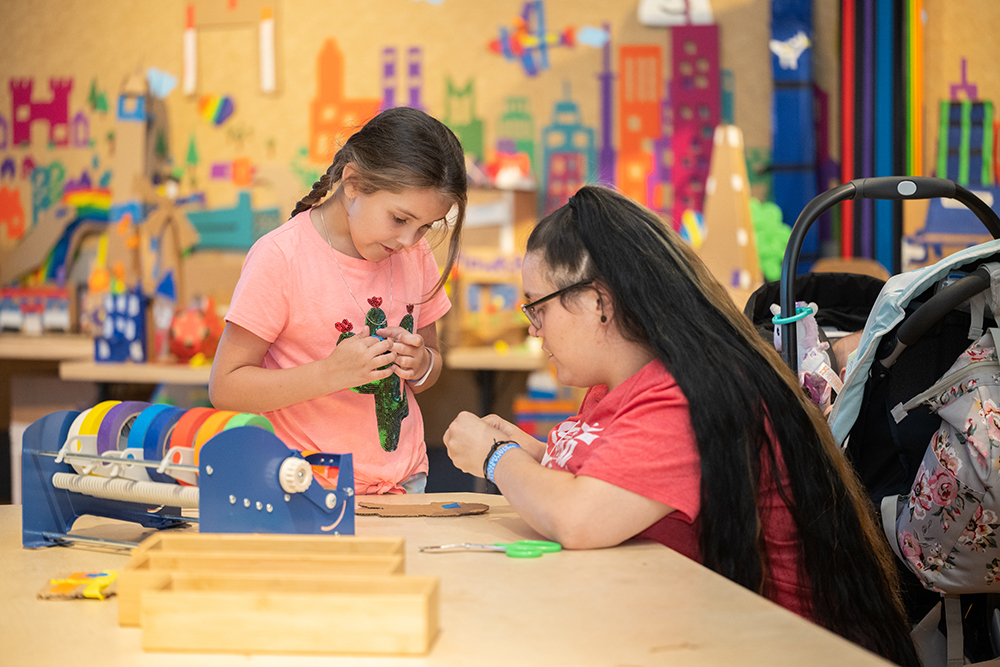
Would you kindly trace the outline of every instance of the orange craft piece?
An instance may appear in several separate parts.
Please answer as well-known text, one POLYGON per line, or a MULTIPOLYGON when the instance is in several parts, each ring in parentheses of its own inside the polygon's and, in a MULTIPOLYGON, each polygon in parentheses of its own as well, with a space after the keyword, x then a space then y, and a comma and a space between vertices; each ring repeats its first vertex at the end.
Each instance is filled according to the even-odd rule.
POLYGON ((206 357, 214 357, 225 325, 216 313, 213 299, 206 299, 202 307, 193 307, 187 308, 176 314, 172 321, 170 331, 170 350, 181 362, 187 362, 200 352, 206 357))
POLYGON ((110 273, 104 268, 97 268, 92 271, 88 280, 88 289, 93 293, 97 293, 105 291, 110 286, 110 273))
POLYGON ((132 217, 130 213, 125 213, 122 218, 119 222, 117 226, 117 230, 118 234, 123 236, 127 234, 132 223, 132 217))

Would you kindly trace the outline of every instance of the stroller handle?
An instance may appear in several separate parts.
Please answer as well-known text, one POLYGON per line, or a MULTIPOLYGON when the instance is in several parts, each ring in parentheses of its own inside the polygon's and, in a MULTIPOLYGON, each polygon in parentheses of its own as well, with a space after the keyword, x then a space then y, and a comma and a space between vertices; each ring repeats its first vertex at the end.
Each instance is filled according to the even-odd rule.
MULTIPOLYGON (((795 222, 783 257, 779 296, 781 317, 786 318, 795 313, 794 281, 802 243, 810 227, 823 213, 842 201, 859 198, 901 200, 909 199, 952 198, 967 206, 983 223, 994 239, 1000 238, 1000 219, 995 212, 973 193, 951 180, 927 177, 888 176, 853 180, 818 195, 805 206, 795 222)), ((797 334, 795 323, 781 325, 782 357, 793 372, 798 371, 797 334)))

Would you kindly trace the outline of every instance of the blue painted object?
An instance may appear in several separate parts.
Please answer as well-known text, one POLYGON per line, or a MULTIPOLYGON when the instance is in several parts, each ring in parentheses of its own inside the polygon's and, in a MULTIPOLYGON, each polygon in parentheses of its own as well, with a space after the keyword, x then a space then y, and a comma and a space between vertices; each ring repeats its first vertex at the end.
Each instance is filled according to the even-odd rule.
MULTIPOLYGON (((813 47, 804 40, 812 40, 812 3, 808 0, 771 0, 771 69, 774 81, 774 90, 772 100, 772 151, 771 162, 773 199, 782 211, 784 220, 793 221, 810 201, 817 195, 815 121, 812 63, 813 47)), ((819 229, 813 228, 802 242, 801 255, 805 263, 810 263, 819 253, 819 229)))
POLYGON ((349 535, 354 534, 354 486, 352 454, 317 454, 306 457, 287 447, 279 438, 261 428, 245 426, 222 431, 204 444, 199 454, 200 531, 218 533, 283 533, 349 535), (290 458, 302 459, 312 465, 339 467, 337 489, 324 489, 314 480, 304 492, 286 494, 279 482, 279 472, 283 463, 290 458), (326 500, 332 493, 331 504, 326 500))
POLYGON ((105 294, 104 299, 104 318, 100 335, 94 338, 95 352, 95 362, 124 362, 130 360, 138 364, 147 361, 146 310, 147 298, 138 287, 132 291, 128 291, 117 294, 105 294))
POLYGON ((248 250, 258 238, 281 224, 282 220, 279 209, 270 209, 252 210, 250 193, 244 190, 239 192, 236 205, 231 208, 216 209, 186 212, 186 216, 199 234, 198 249, 231 249, 248 250))
POLYGON ((584 125, 579 105, 570 98, 568 83, 564 87, 563 99, 556 102, 552 116, 552 122, 543 128, 541 143, 543 150, 541 170, 541 195, 538 200, 540 216, 546 214, 564 204, 582 185, 597 182, 598 168, 594 129, 584 125))
POLYGON ((145 101, 145 97, 141 95, 131 94, 123 94, 118 97, 117 116, 117 120, 138 123, 145 123, 147 119, 147 115, 145 101))
POLYGON ((43 417, 29 426, 23 435, 22 467, 22 545, 28 548, 53 546, 59 543, 58 537, 69 532, 77 518, 86 514, 139 523, 143 526, 157 529, 177 526, 184 522, 164 517, 181 515, 179 508, 97 498, 53 487, 51 479, 56 472, 75 474, 68 462, 56 463, 54 457, 42 454, 58 452, 67 438, 70 426, 80 412, 74 411, 60 411, 43 417))
POLYGON ((144 205, 137 201, 130 201, 120 203, 112 204, 109 210, 108 219, 110 223, 118 223, 127 215, 131 216, 133 223, 138 223, 146 218, 145 209, 144 205))
POLYGON ((199 234, 198 248, 220 248, 249 249, 253 241, 253 215, 249 191, 241 191, 238 196, 237 205, 231 208, 187 212, 186 215, 199 234))
MULTIPOLYGON (((875 88, 875 129, 874 176, 891 176, 897 173, 893 165, 894 147, 893 91, 895 42, 894 37, 894 0, 876 0, 876 44, 875 63, 877 84, 875 88)), ((896 267, 895 250, 899 245, 900 241, 895 232, 894 215, 894 201, 877 199, 874 203, 875 214, 874 219, 874 258, 886 267, 896 267)))

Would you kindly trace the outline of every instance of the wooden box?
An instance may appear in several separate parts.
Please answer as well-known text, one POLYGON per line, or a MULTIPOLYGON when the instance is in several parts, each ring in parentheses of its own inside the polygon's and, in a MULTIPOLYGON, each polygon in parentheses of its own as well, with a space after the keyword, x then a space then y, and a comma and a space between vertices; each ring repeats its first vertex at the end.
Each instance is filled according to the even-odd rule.
POLYGON ((344 555, 348 554, 369 555, 393 555, 404 556, 405 546, 403 538, 318 535, 214 533, 177 532, 159 531, 148 538, 132 551, 133 560, 145 553, 158 552, 194 552, 239 553, 249 551, 276 553, 292 553, 296 555, 344 555))
POLYGON ((149 651, 170 651, 296 654, 426 654, 438 630, 438 578, 426 576, 348 576, 239 573, 202 574, 181 572, 170 575, 161 585, 144 591, 141 603, 142 647, 149 651))
POLYGON ((134 550, 130 562, 118 575, 118 619, 121 626, 136 626, 140 624, 140 604, 144 591, 152 587, 163 587, 174 572, 199 573, 210 577, 218 573, 259 574, 273 576, 288 574, 315 576, 340 575, 399 575, 405 571, 404 541, 399 538, 342 536, 170 533, 160 532, 147 539, 134 550))

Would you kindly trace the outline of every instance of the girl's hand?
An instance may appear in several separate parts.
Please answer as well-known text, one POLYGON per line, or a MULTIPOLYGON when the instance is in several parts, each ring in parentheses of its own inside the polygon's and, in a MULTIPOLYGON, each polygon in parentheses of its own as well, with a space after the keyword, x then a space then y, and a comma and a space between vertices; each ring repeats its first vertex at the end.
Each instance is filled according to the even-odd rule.
POLYGON ((400 327, 385 327, 375 332, 387 340, 393 342, 392 349, 396 356, 396 360, 393 372, 404 380, 418 380, 426 373, 433 362, 432 354, 425 345, 423 337, 400 327))
POLYGON ((341 342, 326 359, 330 366, 329 371, 332 376, 338 378, 338 388, 349 388, 358 386, 387 377, 392 374, 397 356, 392 350, 394 344, 391 339, 381 340, 369 334, 367 327, 363 327, 356 335, 348 338, 341 342))
POLYGON ((469 412, 461 412, 453 421, 445 433, 443 439, 451 459, 455 466, 461 470, 479 477, 483 476, 483 463, 495 440, 512 440, 506 434, 486 421, 469 412))

